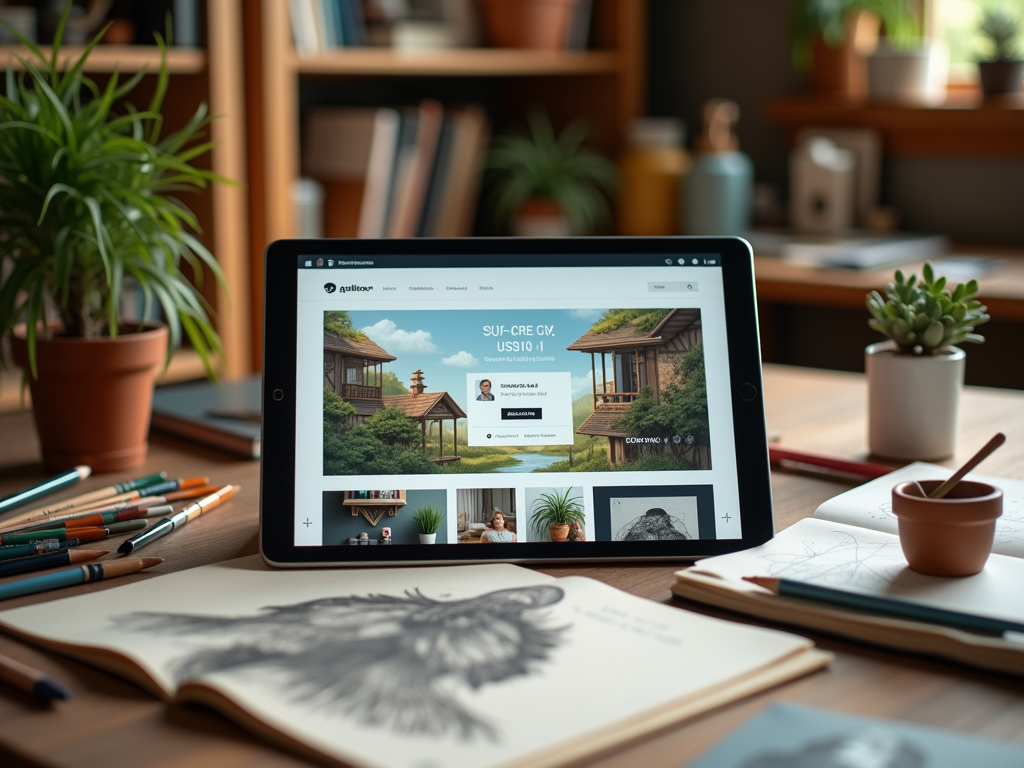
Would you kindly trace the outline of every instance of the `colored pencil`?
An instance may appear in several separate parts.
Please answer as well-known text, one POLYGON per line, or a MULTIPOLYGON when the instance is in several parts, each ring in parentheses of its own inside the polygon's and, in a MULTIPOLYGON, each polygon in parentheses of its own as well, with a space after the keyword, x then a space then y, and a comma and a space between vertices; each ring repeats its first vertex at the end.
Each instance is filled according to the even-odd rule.
POLYGON ((163 562, 163 558, 155 557, 146 558, 130 558, 97 563, 90 563, 71 569, 26 578, 0 584, 0 599, 7 599, 96 581, 131 574, 163 562))
POLYGON ((65 504, 54 508, 46 508, 34 510, 11 517, 3 523, 5 528, 14 524, 18 525, 45 519, 61 513, 68 514, 89 511, 107 510, 111 506, 124 502, 136 502, 142 498, 159 496, 179 490, 191 491, 208 483, 208 478, 197 477, 195 478, 184 478, 147 485, 141 489, 131 490, 99 499, 74 504, 70 507, 65 504))
POLYGON ((45 702, 56 700, 68 700, 72 698, 71 691, 42 672, 5 656, 0 655, 0 679, 8 684, 45 702))
POLYGON ((69 516, 63 516, 59 519, 52 518, 42 522, 29 524, 12 529, 0 531, 0 535, 51 529, 62 529, 69 530, 75 528, 101 526, 124 521, 165 515, 173 511, 173 506, 169 504, 164 504, 146 508, 130 507, 125 510, 96 513, 87 512, 69 516))
POLYGON ((847 460, 796 450, 775 445, 768 446, 770 464, 775 467, 845 480, 866 481, 880 477, 893 471, 893 468, 877 464, 847 460))
POLYGON ((109 553, 109 551, 101 550, 59 550, 52 552, 0 562, 0 577, 6 577, 51 568, 91 561, 109 553))
POLYGON ((42 496, 56 491, 66 486, 77 482, 90 476, 91 470, 90 466, 81 465, 48 479, 30 488, 0 499, 0 514, 4 513, 13 508, 42 496))
POLYGON ((984 633, 1024 632, 1024 623, 986 617, 930 606, 904 599, 857 593, 786 579, 762 577, 743 577, 744 580, 765 588, 781 596, 801 599, 838 607, 864 611, 984 633))
POLYGON ((21 514, 17 517, 40 515, 44 516, 84 504, 98 501, 134 490, 137 490, 164 480, 167 474, 162 472, 156 474, 134 479, 102 488, 60 501, 54 504, 34 509, 21 514))
MULTIPOLYGON (((48 541, 39 541, 27 544, 6 546, 0 546, 0 562, 11 559, 17 558, 55 551, 61 549, 68 548, 70 542, 58 542, 54 540, 48 541)), ((80 543, 75 538, 74 545, 80 543)))
POLYGON ((218 506, 240 490, 239 486, 228 485, 214 493, 187 506, 172 516, 164 518, 140 534, 122 542, 117 551, 123 554, 128 554, 185 525, 192 519, 201 515, 205 512, 218 506))
POLYGON ((63 541, 73 537, 83 541, 91 541, 106 538, 126 532, 146 528, 145 520, 130 520, 103 526, 73 528, 66 530, 62 528, 4 534, 0 535, 0 542, 7 545, 26 544, 45 539, 63 541))

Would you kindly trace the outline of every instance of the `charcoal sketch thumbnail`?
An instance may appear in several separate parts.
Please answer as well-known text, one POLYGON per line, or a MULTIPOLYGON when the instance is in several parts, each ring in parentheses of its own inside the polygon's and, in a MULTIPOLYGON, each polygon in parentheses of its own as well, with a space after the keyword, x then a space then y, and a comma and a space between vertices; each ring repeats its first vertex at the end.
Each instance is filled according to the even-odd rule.
POLYGON ((451 682, 473 689, 541 671, 554 649, 564 643, 569 626, 551 627, 543 610, 564 598, 561 587, 543 585, 494 591, 469 599, 435 600, 416 590, 400 596, 382 595, 332 597, 283 606, 265 606, 256 615, 232 617, 146 612, 136 612, 115 618, 121 630, 163 635, 188 635, 190 642, 205 641, 207 645, 177 660, 173 671, 179 682, 207 673, 234 670, 258 675, 270 685, 278 685, 291 701, 322 710, 328 708, 363 725, 384 728, 399 733, 441 737, 452 735, 467 742, 480 737, 500 742, 498 727, 459 702, 451 682))

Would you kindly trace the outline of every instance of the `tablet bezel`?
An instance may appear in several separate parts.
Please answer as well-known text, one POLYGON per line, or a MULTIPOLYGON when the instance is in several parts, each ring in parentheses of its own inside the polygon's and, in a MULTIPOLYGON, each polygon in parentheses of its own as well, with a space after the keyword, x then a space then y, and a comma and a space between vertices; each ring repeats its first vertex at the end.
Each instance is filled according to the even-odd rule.
POLYGON ((762 544, 774 535, 752 252, 748 243, 740 238, 681 237, 651 238, 515 238, 352 240, 285 240, 273 242, 265 252, 262 454, 260 504, 260 552, 269 564, 284 567, 306 567, 482 562, 591 562, 684 561, 736 551, 762 544), (551 542, 529 542, 487 545, 485 558, 479 547, 451 545, 394 545, 390 547, 356 547, 340 545, 295 546, 294 537, 296 412, 295 403, 299 255, 366 257, 390 255, 513 256, 533 253, 574 255, 631 254, 680 256, 715 253, 721 255, 738 489, 743 538, 645 542, 587 541, 563 547, 551 542))

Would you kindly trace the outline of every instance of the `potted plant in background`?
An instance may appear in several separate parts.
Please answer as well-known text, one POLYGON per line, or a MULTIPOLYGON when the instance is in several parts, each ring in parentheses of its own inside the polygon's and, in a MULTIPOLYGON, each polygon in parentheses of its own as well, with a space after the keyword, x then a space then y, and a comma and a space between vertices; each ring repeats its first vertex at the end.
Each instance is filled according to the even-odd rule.
POLYGON ((978 62, 979 74, 982 92, 986 97, 1020 92, 1024 81, 1024 62, 1021 58, 1017 43, 1020 38, 1024 22, 1004 7, 984 10, 978 28, 979 33, 986 39, 989 50, 988 57, 978 62))
POLYGON ((568 34, 579 0, 478 0, 489 42, 495 47, 525 48, 539 50, 558 50, 565 47, 568 34))
POLYGON ((8 69, 6 95, 0 98, 0 261, 8 259, 12 270, 0 288, 0 338, 10 336, 14 361, 26 371, 46 467, 52 470, 85 463, 101 473, 138 465, 144 461, 155 370, 187 336, 213 376, 220 342, 201 294, 182 271, 185 262, 198 283, 204 266, 221 279, 215 259, 192 233, 199 231, 196 217, 171 193, 205 186, 217 178, 212 172, 192 166, 190 162, 210 149, 209 143, 193 143, 209 120, 202 106, 182 130, 162 138, 161 102, 168 83, 165 43, 158 37, 162 61, 153 96, 145 110, 119 107, 146 74, 142 72, 123 83, 115 71, 104 88, 83 74, 84 63, 104 32, 100 32, 77 59, 60 65, 60 43, 71 3, 66 4, 49 56, 19 34, 28 51, 17 76, 8 69), (122 317, 120 311, 128 283, 140 294, 144 318, 158 305, 166 323, 122 317))
POLYGON ((419 531, 419 544, 434 544, 436 540, 436 534, 439 527, 444 518, 444 513, 433 504, 428 504, 417 509, 414 513, 411 519, 419 531))
POLYGON ((580 496, 570 497, 572 486, 561 492, 542 493, 534 503, 531 513, 531 528, 540 541, 546 533, 552 541, 566 542, 571 524, 575 523, 584 524, 585 518, 580 496))
POLYGON ((916 22, 911 2, 907 0, 794 0, 790 16, 790 30, 793 61, 797 68, 809 72, 811 88, 814 93, 855 100, 865 99, 868 91, 866 57, 877 48, 880 24, 884 23, 888 34, 902 43, 907 43, 916 36, 916 22))
POLYGON ((559 236, 592 234, 608 221, 611 213, 605 195, 613 193, 617 185, 617 174, 614 164, 597 153, 584 149, 582 145, 588 131, 583 123, 575 120, 557 137, 547 114, 535 110, 528 116, 529 134, 511 133, 496 138, 488 154, 487 166, 489 173, 490 203, 496 225, 504 227, 511 225, 512 234, 523 236, 559 236))
POLYGON ((866 366, 868 381, 868 440, 871 453, 885 458, 908 461, 945 459, 952 455, 956 441, 959 395, 963 385, 965 352, 954 345, 963 342, 981 343, 985 339, 973 330, 990 319, 985 306, 974 299, 979 289, 974 279, 949 291, 944 276, 936 279, 931 264, 925 264, 921 283, 914 274, 905 279, 900 269, 895 272, 895 281, 888 284, 885 299, 877 291, 868 294, 866 303, 871 315, 868 323, 871 328, 889 337, 889 341, 872 344, 866 348, 866 366))

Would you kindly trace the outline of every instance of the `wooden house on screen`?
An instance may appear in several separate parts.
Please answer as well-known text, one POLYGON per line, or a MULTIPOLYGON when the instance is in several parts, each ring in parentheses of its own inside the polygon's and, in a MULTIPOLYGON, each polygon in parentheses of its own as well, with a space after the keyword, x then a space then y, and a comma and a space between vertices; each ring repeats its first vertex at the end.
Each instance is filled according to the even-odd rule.
POLYGON ((580 434, 606 437, 609 444, 608 455, 611 466, 639 458, 639 446, 626 440, 633 435, 615 425, 647 386, 657 403, 664 387, 674 380, 674 368, 679 360, 703 342, 700 309, 672 309, 650 330, 646 331, 638 327, 642 319, 634 320, 612 330, 596 333, 593 329, 568 346, 568 350, 590 353, 593 379, 593 412, 575 431, 580 434))
POLYGON ((383 407, 396 408, 420 423, 423 450, 432 461, 440 462, 458 461, 457 420, 467 416, 447 392, 426 393, 423 373, 420 369, 413 373, 409 394, 384 395, 382 390, 383 364, 398 360, 370 339, 340 338, 324 331, 324 387, 335 393, 355 408, 353 424, 361 424, 383 407), (453 421, 452 453, 444 453, 444 421, 453 421), (437 427, 436 439, 431 433, 434 423, 437 427))

